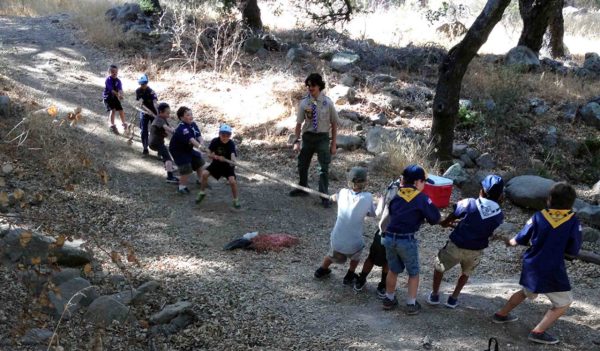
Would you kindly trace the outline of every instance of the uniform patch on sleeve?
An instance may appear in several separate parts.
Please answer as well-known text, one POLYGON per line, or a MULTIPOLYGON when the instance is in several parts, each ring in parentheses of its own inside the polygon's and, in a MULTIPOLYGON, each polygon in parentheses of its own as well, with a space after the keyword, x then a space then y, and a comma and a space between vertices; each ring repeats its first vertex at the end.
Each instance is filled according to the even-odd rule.
POLYGON ((533 218, 531 218, 525 223, 528 225, 532 225, 533 223, 533 218))
POLYGON ((186 129, 183 129, 182 134, 185 135, 189 133, 189 131, 186 127, 186 129))
POLYGON ((432 204, 432 201, 429 197, 428 200, 428 204, 432 204))

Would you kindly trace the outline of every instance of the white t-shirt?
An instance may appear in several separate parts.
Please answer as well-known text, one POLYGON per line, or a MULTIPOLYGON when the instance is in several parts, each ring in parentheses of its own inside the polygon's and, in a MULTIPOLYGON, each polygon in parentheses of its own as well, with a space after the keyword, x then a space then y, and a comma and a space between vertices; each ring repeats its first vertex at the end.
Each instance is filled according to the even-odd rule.
POLYGON ((368 192, 364 192, 356 193, 349 189, 341 189, 337 195, 338 210, 336 223, 331 233, 331 246, 333 250, 345 254, 352 254, 357 252, 362 249, 365 245, 363 236, 364 232, 364 218, 367 216, 375 217, 375 211, 372 194, 368 192))

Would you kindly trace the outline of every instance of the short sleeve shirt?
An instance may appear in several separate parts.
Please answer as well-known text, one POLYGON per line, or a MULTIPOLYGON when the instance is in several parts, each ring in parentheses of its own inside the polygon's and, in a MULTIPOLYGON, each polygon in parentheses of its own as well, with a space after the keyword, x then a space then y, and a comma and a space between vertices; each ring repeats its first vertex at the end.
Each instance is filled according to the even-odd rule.
POLYGON ((326 97, 322 92, 316 100, 313 97, 309 95, 300 101, 296 118, 297 123, 302 123, 302 134, 306 132, 319 133, 329 133, 332 125, 338 123, 338 115, 332 100, 326 97), (315 130, 313 126, 313 105, 315 105, 317 110, 317 129, 315 130))
POLYGON ((385 231, 397 234, 409 234, 416 233, 425 219, 431 224, 437 224, 441 217, 439 210, 433 204, 429 197, 412 186, 399 187, 397 194, 388 205, 389 211, 390 221, 385 231))
POLYGON ((375 211, 372 194, 368 192, 361 192, 357 193, 349 189, 341 189, 337 195, 338 209, 337 217, 335 225, 331 233, 331 247, 336 251, 345 254, 353 254, 362 249, 365 245, 363 236, 364 234, 364 218, 367 216, 375 216, 375 211))
MULTIPOLYGON (((237 156, 237 152, 235 144, 231 139, 226 143, 222 143, 219 137, 215 137, 211 142, 208 148, 212 152, 216 155, 225 157, 226 159, 231 160, 231 154, 237 156)), ((212 163, 216 166, 229 165, 221 161, 213 160, 212 163)))
POLYGON ((114 79, 110 76, 108 76, 105 81, 105 88, 103 92, 103 99, 105 100, 108 98, 113 96, 113 90, 118 92, 123 90, 122 85, 122 84, 119 78, 114 79))
POLYGON ((196 138, 197 131, 193 128, 191 124, 183 123, 183 122, 179 124, 174 132, 169 145, 169 150, 176 164, 183 164, 190 163, 193 155, 201 157, 199 153, 193 149, 193 145, 191 144, 191 140, 196 138))
POLYGON ((159 117, 154 119, 151 125, 150 130, 149 140, 149 144, 154 147, 164 144, 164 140, 167 135, 167 133, 163 126, 169 126, 168 121, 163 118, 159 117))
POLYGON ((461 219, 457 226, 450 235, 450 240, 460 248, 471 250, 481 250, 489 246, 489 238, 497 227, 503 222, 503 214, 498 204, 491 200, 481 197, 477 199, 470 198, 459 201, 455 207, 454 216, 461 219))
POLYGON ((157 112, 154 105, 154 101, 155 101, 159 100, 155 92, 149 87, 145 89, 140 88, 136 89, 136 101, 142 100, 143 105, 155 114, 157 114, 157 112))

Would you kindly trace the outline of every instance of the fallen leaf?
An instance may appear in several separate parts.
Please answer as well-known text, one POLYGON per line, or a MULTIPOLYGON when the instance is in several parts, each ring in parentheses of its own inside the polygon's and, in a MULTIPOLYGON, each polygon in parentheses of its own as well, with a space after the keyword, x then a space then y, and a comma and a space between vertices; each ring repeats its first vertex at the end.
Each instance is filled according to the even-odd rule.
POLYGON ((66 184, 65 186, 65 190, 68 191, 74 191, 75 189, 75 188, 74 184, 66 184))
POLYGON ((65 235, 62 234, 57 238, 55 243, 57 247, 62 247, 64 244, 66 240, 66 239, 65 235))
POLYGON ((84 274, 89 277, 89 276, 93 275, 92 265, 89 263, 83 267, 84 274))
POLYGON ((26 247, 31 240, 32 236, 32 233, 28 231, 25 231, 20 234, 20 243, 22 247, 26 247))
POLYGON ((111 260, 115 263, 121 263, 121 257, 119 253, 115 251, 112 251, 111 254, 111 260))
POLYGON ((7 193, 3 191, 1 192, 0 193, 0 206, 5 207, 7 207, 9 204, 9 197, 7 193))
POLYGON ((52 263, 57 263, 58 259, 56 256, 48 256, 48 262, 54 264, 52 263))
POLYGON ((142 329, 148 329, 149 327, 149 322, 145 320, 139 320, 139 323, 142 329))
POLYGON ((82 157, 82 165, 85 167, 90 167, 92 163, 90 159, 86 157, 82 157))
POLYGON ((58 114, 58 109, 55 105, 51 105, 47 110, 48 114, 52 117, 56 117, 58 114))
POLYGON ((139 266, 140 266, 140 264, 137 258, 133 249, 129 247, 127 257, 128 262, 133 263, 134 263, 139 266))
POLYGON ((100 177, 102 182, 106 185, 108 183, 109 177, 108 172, 107 174, 106 170, 100 170, 98 173, 100 177))
POLYGON ((14 196, 15 200, 21 200, 24 196, 25 193, 24 192, 22 189, 16 189, 13 193, 13 198, 14 196))
POLYGON ((31 264, 33 265, 37 265, 41 264, 41 258, 39 257, 35 257, 31 258, 31 264))

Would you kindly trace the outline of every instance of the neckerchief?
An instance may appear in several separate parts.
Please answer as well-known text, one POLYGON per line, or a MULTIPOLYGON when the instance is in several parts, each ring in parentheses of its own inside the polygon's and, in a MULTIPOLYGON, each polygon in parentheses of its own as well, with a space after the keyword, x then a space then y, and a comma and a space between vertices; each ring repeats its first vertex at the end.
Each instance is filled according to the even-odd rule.
POLYGON ((476 205, 478 210, 483 220, 494 216, 500 213, 501 211, 500 206, 495 202, 491 200, 484 198, 479 197, 476 201, 476 205))
POLYGON ((408 187, 404 187, 406 188, 399 188, 397 195, 399 196, 407 202, 409 202, 413 200, 420 192, 420 191, 414 188, 408 187))
POLYGON ((574 214, 572 210, 547 209, 540 211, 544 217, 549 223, 553 228, 556 228, 563 224, 573 217, 574 214))

